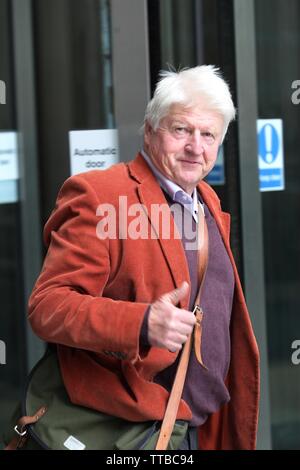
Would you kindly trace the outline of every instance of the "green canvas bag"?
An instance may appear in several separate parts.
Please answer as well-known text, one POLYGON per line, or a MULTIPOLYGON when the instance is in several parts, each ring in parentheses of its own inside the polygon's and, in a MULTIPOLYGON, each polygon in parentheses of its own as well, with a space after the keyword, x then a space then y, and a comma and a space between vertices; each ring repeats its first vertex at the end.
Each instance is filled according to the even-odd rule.
MULTIPOLYGON (((61 375, 55 348, 50 347, 34 368, 29 376, 24 398, 20 406, 14 414, 12 430, 4 437, 4 442, 8 444, 18 432, 19 436, 17 447, 28 450, 44 449, 49 450, 131 450, 135 449, 146 450, 154 449, 158 439, 161 423, 160 421, 137 422, 129 422, 122 419, 81 406, 75 405, 71 403, 66 392, 61 375), (43 406, 47 409, 36 422, 26 425, 21 429, 15 426, 21 416, 34 416, 43 406)), ((186 434, 188 425, 186 421, 177 420, 168 446, 169 451, 178 449, 186 434)))

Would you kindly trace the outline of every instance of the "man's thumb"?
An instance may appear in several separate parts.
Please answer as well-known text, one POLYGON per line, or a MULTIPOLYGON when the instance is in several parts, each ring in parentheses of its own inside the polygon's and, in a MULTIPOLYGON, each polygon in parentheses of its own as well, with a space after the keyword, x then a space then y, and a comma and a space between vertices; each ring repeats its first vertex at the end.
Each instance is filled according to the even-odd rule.
POLYGON ((189 289, 189 284, 185 281, 184 281, 179 288, 176 289, 168 293, 163 296, 163 300, 171 302, 175 307, 187 294, 189 289))

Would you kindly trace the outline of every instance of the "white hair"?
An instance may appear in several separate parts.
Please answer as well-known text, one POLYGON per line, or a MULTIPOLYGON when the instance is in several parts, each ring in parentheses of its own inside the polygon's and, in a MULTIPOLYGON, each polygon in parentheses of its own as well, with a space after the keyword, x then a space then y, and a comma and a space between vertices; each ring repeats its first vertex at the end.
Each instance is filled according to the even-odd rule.
POLYGON ((184 69, 178 72, 170 71, 160 71, 160 79, 157 84, 153 97, 147 106, 145 114, 144 123, 148 122, 155 131, 159 127, 161 119, 168 115, 170 107, 175 104, 180 104, 186 107, 192 107, 200 102, 205 104, 210 110, 218 112, 223 118, 223 130, 222 141, 226 134, 229 124, 235 117, 236 112, 228 85, 222 76, 218 68, 212 65, 203 65, 192 68, 184 69))

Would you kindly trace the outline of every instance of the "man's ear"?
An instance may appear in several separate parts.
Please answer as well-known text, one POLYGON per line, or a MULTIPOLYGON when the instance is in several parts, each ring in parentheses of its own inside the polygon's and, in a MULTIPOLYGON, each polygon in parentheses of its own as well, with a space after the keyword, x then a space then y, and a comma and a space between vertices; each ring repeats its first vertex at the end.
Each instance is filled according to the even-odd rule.
POLYGON ((149 122, 147 120, 145 123, 145 132, 149 133, 149 134, 154 132, 153 128, 149 122))
POLYGON ((152 136, 154 131, 153 128, 147 120, 145 123, 144 138, 144 140, 147 145, 149 144, 149 140, 151 136, 152 136))

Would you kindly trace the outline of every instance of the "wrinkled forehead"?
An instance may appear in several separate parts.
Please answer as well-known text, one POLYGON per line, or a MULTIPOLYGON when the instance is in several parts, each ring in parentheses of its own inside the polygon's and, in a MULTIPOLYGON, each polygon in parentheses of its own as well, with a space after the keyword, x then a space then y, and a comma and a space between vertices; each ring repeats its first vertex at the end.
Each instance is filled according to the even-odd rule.
POLYGON ((222 129, 224 124, 224 120, 222 114, 216 110, 210 107, 204 102, 198 102, 191 105, 186 105, 179 103, 175 103, 170 106, 167 115, 161 120, 161 124, 164 122, 174 122, 172 121, 186 122, 197 125, 198 123, 206 121, 212 124, 216 127, 222 129))

